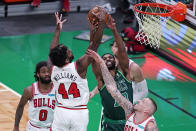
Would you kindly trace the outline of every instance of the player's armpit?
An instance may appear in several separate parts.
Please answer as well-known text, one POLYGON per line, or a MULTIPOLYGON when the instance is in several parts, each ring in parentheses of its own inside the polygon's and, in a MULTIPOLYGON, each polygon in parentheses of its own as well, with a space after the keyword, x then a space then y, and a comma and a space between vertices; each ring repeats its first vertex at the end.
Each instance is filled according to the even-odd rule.
POLYGON ((147 126, 146 129, 146 131, 159 131, 157 125, 155 121, 150 121, 147 126))

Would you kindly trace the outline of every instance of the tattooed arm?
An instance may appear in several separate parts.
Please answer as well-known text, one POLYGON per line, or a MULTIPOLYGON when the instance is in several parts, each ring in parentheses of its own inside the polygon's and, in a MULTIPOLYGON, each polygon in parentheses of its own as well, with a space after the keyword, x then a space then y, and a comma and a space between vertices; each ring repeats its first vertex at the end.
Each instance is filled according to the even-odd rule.
POLYGON ((155 121, 150 121, 147 126, 146 129, 146 131, 159 131, 157 125, 155 121))
POLYGON ((123 96, 122 95, 118 89, 117 90, 116 84, 113 77, 112 76, 104 62, 100 56, 95 52, 89 49, 88 51, 87 49, 87 55, 88 55, 94 59, 100 66, 102 74, 103 79, 105 84, 108 91, 117 102, 124 110, 125 111, 125 115, 126 117, 133 111, 133 107, 132 103, 123 96))

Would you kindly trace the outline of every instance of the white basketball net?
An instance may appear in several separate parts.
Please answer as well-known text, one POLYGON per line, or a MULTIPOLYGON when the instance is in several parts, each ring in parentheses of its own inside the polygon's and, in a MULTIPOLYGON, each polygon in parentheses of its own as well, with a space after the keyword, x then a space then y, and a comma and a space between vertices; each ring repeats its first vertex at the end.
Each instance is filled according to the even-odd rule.
MULTIPOLYGON (((135 11, 135 15, 137 19, 139 26, 139 30, 137 36, 136 34, 136 38, 141 44, 150 45, 151 47, 158 48, 160 47, 160 40, 162 35, 162 31, 161 26, 163 23, 164 22, 166 23, 169 17, 162 17, 158 15, 153 15, 138 13, 140 12, 135 11)), ((154 7, 146 6, 145 12, 157 13, 167 13, 167 9, 160 9, 157 4, 157 7, 154 7)), ((139 10, 143 10, 142 9, 143 6, 137 6, 138 11, 139 10)))

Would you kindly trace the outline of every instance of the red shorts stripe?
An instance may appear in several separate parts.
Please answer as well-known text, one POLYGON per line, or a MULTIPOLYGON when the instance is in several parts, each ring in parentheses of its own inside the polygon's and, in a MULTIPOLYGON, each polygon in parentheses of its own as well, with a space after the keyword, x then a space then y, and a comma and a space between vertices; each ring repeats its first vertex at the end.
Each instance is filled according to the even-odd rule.
POLYGON ((43 128, 51 128, 49 127, 40 127, 33 125, 29 120, 30 125, 36 128, 40 128, 38 129, 43 128))

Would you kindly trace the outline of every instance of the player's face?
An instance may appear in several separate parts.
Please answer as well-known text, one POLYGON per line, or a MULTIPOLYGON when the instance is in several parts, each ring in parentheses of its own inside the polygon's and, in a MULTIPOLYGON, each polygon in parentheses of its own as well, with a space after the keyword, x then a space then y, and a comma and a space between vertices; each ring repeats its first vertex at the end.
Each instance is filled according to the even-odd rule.
POLYGON ((40 68, 40 72, 38 74, 39 79, 41 83, 47 84, 51 82, 50 69, 48 68, 50 67, 44 66, 40 68))
POLYGON ((104 61, 109 70, 115 69, 115 59, 112 55, 108 54, 104 55, 102 58, 104 61))
POLYGON ((144 98, 144 99, 137 101, 139 102, 135 105, 134 106, 134 110, 141 111, 142 111, 149 108, 149 106, 153 105, 151 104, 151 100, 148 98, 144 98))

